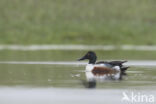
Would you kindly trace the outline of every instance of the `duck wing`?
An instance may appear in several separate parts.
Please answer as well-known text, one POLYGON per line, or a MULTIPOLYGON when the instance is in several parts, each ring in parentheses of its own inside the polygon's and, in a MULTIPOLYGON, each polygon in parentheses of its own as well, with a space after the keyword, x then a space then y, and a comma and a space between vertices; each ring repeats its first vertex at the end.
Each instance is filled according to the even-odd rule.
POLYGON ((130 67, 128 66, 123 66, 123 63, 126 63, 128 61, 98 61, 100 62, 96 62, 96 64, 104 64, 106 66, 112 68, 110 67, 119 66, 120 67, 121 73, 122 75, 126 75, 126 70, 130 67))
POLYGON ((96 64, 108 64, 112 66, 117 66, 122 67, 123 65, 122 64, 128 61, 98 61, 100 62, 96 62, 96 64))

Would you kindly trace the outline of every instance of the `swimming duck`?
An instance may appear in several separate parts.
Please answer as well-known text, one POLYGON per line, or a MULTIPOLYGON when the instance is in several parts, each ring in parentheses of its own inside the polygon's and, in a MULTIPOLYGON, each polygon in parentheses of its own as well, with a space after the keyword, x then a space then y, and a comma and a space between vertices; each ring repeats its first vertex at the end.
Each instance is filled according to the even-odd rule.
POLYGON ((123 62, 124 63, 128 61, 102 61, 96 62, 97 58, 96 54, 94 53, 96 52, 90 51, 88 52, 81 58, 77 60, 79 61, 87 59, 89 60, 89 62, 86 66, 86 71, 90 71, 90 72, 94 73, 94 75, 109 74, 114 74, 118 72, 122 72, 120 73, 125 74, 125 71, 130 67, 123 66, 123 62))

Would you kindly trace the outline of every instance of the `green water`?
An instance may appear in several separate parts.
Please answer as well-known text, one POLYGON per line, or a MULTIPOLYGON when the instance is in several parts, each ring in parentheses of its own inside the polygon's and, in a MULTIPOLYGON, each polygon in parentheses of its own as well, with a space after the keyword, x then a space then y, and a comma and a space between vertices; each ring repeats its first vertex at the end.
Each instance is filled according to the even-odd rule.
MULTIPOLYGON (((0 86, 7 86, 11 87, 16 86, 35 87, 45 87, 64 88, 85 88, 85 84, 83 83, 87 83, 87 79, 85 73, 85 66, 69 65, 53 65, 27 64, 28 65, 22 64, 0 64, 0 86)), ((97 80, 96 84, 96 88, 103 88, 118 89, 122 88, 127 89, 137 89, 141 88, 143 89, 147 89, 150 87, 156 89, 156 76, 155 78, 156 72, 156 68, 152 67, 152 68, 145 67, 147 68, 132 67, 127 71, 127 75, 123 76, 122 80, 107 80, 102 82, 97 80)))
MULTIPOLYGON (((33 61, 34 62, 56 62, 60 61, 65 62, 69 61, 74 62, 86 53, 86 51, 11 51, 3 50, 5 51, 0 51, 0 62, 13 61, 17 61, 17 64, 0 64, 0 86, 22 86, 43 87, 68 88, 85 88, 85 83, 87 83, 87 80, 85 72, 85 66, 83 65, 65 65, 45 64, 30 64, 32 63, 26 64, 18 64, 18 62, 26 61, 29 62, 33 61)), ((156 67, 133 67, 131 66, 128 70, 126 76, 123 76, 122 80, 108 81, 100 82, 102 81, 96 81, 96 88, 110 88, 114 89, 123 88, 127 89, 130 88, 146 88, 151 87, 155 89, 156 89, 156 67)), ((146 52, 128 51, 119 51, 117 50, 116 52, 112 51, 96 51, 98 58, 98 60, 110 60, 114 59, 125 60, 130 60, 134 59, 139 60, 144 59, 144 60, 148 59, 152 59, 151 57, 156 54, 152 51, 148 56, 146 52)))
MULTIPOLYGON (((122 81, 121 79, 115 80, 102 80, 97 79, 91 82, 88 79, 87 75, 85 71, 85 65, 77 64, 65 64, 59 65, 52 63, 57 61, 65 62, 69 62, 76 63, 76 60, 82 56, 87 52, 83 51, 9 51, 5 50, 0 52, 0 104, 81 104, 105 104, 103 103, 112 104, 117 103, 122 104, 123 92, 127 93, 130 98, 132 93, 139 96, 143 95, 150 96, 148 95, 156 96, 156 67, 144 66, 146 67, 131 66, 126 73, 127 75, 122 76, 122 81), (17 62, 12 64, 8 62, 17 62), (93 90, 87 89, 92 88, 93 90), (19 63, 24 62, 26 63, 19 63), (31 63, 36 62, 38 63, 31 63)), ((147 52, 125 51, 97 51, 98 60, 102 59, 107 60, 117 59, 134 60, 139 60, 143 59, 146 60, 151 59, 155 60, 155 52, 145 53, 147 52)), ((155 103, 155 98, 152 103, 153 104, 155 103)))
MULTIPOLYGON (((54 50, 44 51, 46 50, 38 51, 23 51, 5 50, 1 50, 0 53, 0 61, 75 61, 79 58, 83 56, 83 55, 87 53, 87 49, 86 51, 76 50, 78 51, 70 50, 61 51, 59 50, 54 50)), ((99 61, 100 60, 156 60, 156 52, 154 51, 123 51, 119 50, 111 51, 101 51, 97 50, 95 51, 96 53, 99 61)))

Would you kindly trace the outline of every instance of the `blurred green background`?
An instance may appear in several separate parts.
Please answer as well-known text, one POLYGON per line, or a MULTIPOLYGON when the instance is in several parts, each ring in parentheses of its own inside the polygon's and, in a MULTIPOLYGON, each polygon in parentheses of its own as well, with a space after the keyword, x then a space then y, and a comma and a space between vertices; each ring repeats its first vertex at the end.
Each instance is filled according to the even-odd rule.
POLYGON ((0 44, 91 44, 102 45, 113 44, 120 45, 125 44, 148 45, 152 45, 156 44, 155 37, 156 39, 156 0, 0 0, 0 44))

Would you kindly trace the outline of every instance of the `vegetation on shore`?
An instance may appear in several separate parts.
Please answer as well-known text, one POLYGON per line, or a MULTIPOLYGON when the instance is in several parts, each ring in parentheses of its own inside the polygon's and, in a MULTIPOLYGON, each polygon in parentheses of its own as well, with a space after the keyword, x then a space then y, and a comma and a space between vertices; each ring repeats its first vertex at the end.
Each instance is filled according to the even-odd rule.
POLYGON ((116 44, 118 45, 123 44, 136 44, 152 45, 156 44, 155 37, 156 39, 156 12, 155 14, 156 6, 156 0, 0 0, 0 44, 99 44, 97 45, 116 44))

